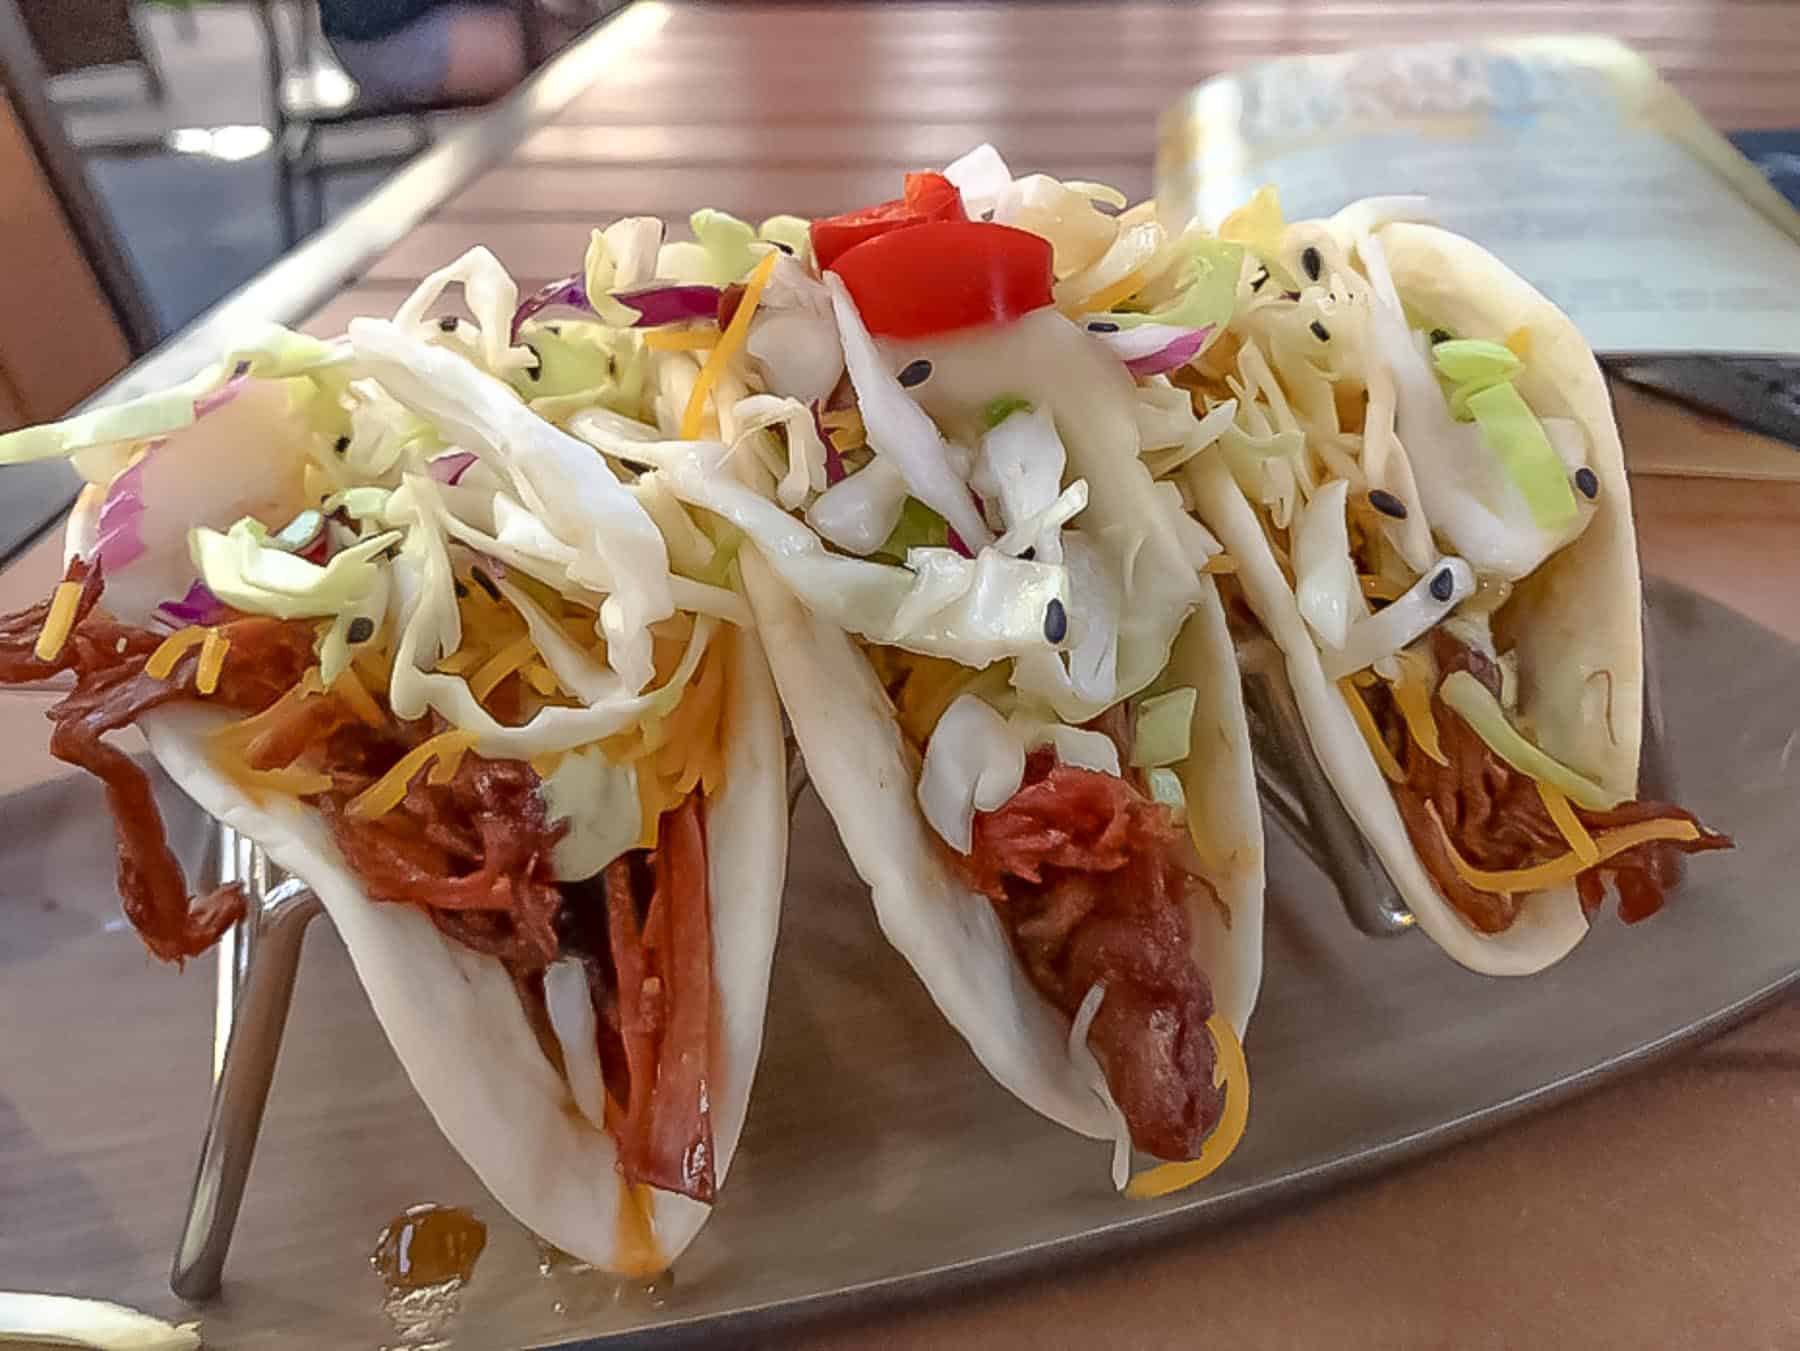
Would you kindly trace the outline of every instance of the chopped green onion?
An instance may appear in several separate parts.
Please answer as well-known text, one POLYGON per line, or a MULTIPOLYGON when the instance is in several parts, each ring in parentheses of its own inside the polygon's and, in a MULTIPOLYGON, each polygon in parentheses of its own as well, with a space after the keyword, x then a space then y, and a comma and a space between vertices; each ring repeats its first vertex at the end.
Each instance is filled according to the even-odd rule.
POLYGON ((777 215, 762 221, 757 233, 760 239, 768 242, 786 245, 796 256, 804 256, 810 244, 810 224, 806 219, 791 215, 777 215))
POLYGON ((1162 767, 1149 769, 1147 776, 1152 799, 1185 813, 1186 807, 1185 793, 1178 775, 1172 770, 1162 767))
POLYGON ((1478 339, 1454 339, 1437 343, 1431 352, 1437 371, 1446 378, 1458 384, 1471 382, 1492 383, 1510 379, 1522 369, 1523 362, 1512 350, 1499 343, 1478 339))
POLYGON ((1509 481, 1520 491, 1538 528, 1547 531, 1560 530, 1578 517, 1578 508, 1567 469, 1538 420, 1512 383, 1501 383, 1471 394, 1466 402, 1488 446, 1498 458, 1509 481))
POLYGON ((1103 317, 1125 330, 1149 322, 1194 329, 1213 327, 1221 331, 1232 315, 1245 252, 1243 245, 1208 237, 1184 239, 1181 246, 1187 254, 1181 277, 1181 292, 1175 300, 1161 309, 1146 313, 1116 311, 1103 317))
POLYGON ((354 519, 379 519, 391 494, 389 489, 370 486, 362 486, 348 489, 333 495, 322 505, 327 514, 341 509, 354 519))
POLYGON ((760 253, 750 246, 756 242, 756 231, 745 222, 723 211, 703 208, 690 215, 690 229, 711 260, 713 284, 724 286, 742 279, 760 260, 760 253))
POLYGON ((873 557, 904 564, 909 550, 917 548, 943 548, 948 546, 948 527, 944 518, 918 499, 908 496, 903 503, 900 519, 873 557))
POLYGON ((302 552, 313 543, 324 526, 324 515, 316 509, 306 509, 299 513, 285 526, 270 537, 269 543, 292 552, 302 552))
POLYGON ((983 413, 984 427, 990 431, 1004 422, 1016 412, 1031 412, 1033 407, 1030 401, 1016 394, 1002 394, 988 403, 983 413))
POLYGON ((1157 767, 1178 763, 1188 757, 1190 750, 1190 733, 1197 701, 1197 691, 1192 687, 1182 687, 1144 700, 1138 705, 1130 762, 1134 767, 1157 767))
POLYGON ((1573 803, 1597 812, 1613 809, 1626 800, 1625 795, 1613 793, 1561 763, 1526 739, 1509 721, 1498 699, 1469 671, 1456 671, 1444 679, 1438 695, 1453 712, 1457 713, 1495 754, 1519 772, 1558 789, 1573 803))
POLYGON ((222 601, 248 613, 266 614, 279 618, 331 617, 350 607, 376 584, 380 571, 373 559, 405 536, 397 530, 368 538, 337 554, 322 567, 272 544, 267 529, 252 517, 244 517, 223 534, 200 526, 189 532, 190 554, 207 587, 222 601))

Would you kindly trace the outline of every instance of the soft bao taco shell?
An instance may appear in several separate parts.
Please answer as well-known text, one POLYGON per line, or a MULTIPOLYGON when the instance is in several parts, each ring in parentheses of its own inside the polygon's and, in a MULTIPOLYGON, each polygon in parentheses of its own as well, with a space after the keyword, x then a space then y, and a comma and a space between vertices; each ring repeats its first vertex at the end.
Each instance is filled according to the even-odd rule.
MULTIPOLYGON (((846 849, 871 892, 882 931, 914 968, 945 1015, 994 1077, 1034 1109, 1083 1136, 1113 1137, 1112 1118, 1069 1053, 1069 1022, 1030 985, 988 900, 964 884, 917 804, 918 757, 904 741, 885 691, 858 646, 842 631, 812 616, 747 545, 740 554, 746 587, 814 787, 833 815, 846 849)), ((1261 975, 1263 860, 1261 833, 1241 695, 1221 607, 1209 582, 1200 605, 1180 635, 1162 684, 1196 686, 1198 696, 1190 762, 1181 769, 1200 853, 1232 917, 1228 929, 1210 904, 1192 912, 1195 958, 1212 981, 1218 1006, 1242 1037, 1255 1002, 1261 975)))
MULTIPOLYGON (((442 935, 415 906, 373 902, 343 860, 322 817, 299 801, 275 795, 255 802, 208 762, 206 736, 235 716, 195 702, 156 709, 139 723, 162 769, 205 811, 259 843, 276 864, 309 884, 332 917, 394 1052, 440 1129, 502 1205, 535 1233, 582 1260, 616 1270, 645 1260, 621 1245, 621 1182, 614 1139, 587 1121, 538 1043, 510 977, 498 960, 472 951, 442 935)), ((760 1047, 786 857, 785 753, 775 692, 754 633, 735 634, 725 788, 707 802, 708 879, 721 1036, 711 1084, 718 1180, 723 1182, 742 1128, 760 1047)), ((679 1195, 654 1191, 650 1212, 657 1257, 671 1262, 696 1235, 710 1208, 679 1195)), ((68 550, 79 553, 90 542, 97 493, 89 493, 70 520, 68 550)))
MULTIPOLYGON (((1594 516, 1582 535, 1518 585, 1494 621, 1497 647, 1519 654, 1519 719, 1548 753, 1622 794, 1635 796, 1641 740, 1643 664, 1640 579, 1622 450, 1600 368, 1573 323, 1546 298, 1474 242, 1430 226, 1393 223, 1375 232, 1402 300, 1415 322, 1498 343, 1522 332, 1530 346, 1518 387, 1536 413, 1576 419, 1588 439, 1589 463, 1601 483, 1594 516)), ((1498 975, 1531 974, 1552 964, 1580 942, 1588 927, 1572 884, 1532 895, 1509 930, 1489 937, 1474 930, 1443 898, 1418 859, 1386 782, 1336 688, 1324 677, 1316 647, 1256 518, 1218 455, 1206 455, 1189 469, 1200 515, 1240 562, 1239 581, 1253 610, 1286 654, 1288 675, 1317 756, 1343 802, 1370 841, 1418 922, 1454 959, 1476 971, 1498 975)))

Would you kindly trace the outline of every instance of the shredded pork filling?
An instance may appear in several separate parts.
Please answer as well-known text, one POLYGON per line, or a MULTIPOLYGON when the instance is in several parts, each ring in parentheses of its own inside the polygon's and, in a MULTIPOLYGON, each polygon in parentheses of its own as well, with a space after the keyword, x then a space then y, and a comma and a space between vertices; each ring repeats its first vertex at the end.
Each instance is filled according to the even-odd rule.
POLYGON ((1200 895, 1216 903, 1209 884, 1195 870, 1186 828, 1173 811, 1124 778, 1057 763, 1049 750, 1030 755, 1022 786, 1003 806, 975 817, 973 849, 963 865, 972 885, 990 899, 1036 989, 1071 1018, 1091 988, 1103 984, 1106 993, 1087 1037, 1137 1147, 1161 1159, 1196 1158, 1223 1110, 1223 1090, 1214 1084, 1216 1052, 1205 1025, 1214 1010, 1211 986, 1192 956, 1189 906, 1200 895))
MULTIPOLYGON (((1384 684, 1368 689, 1370 711, 1406 777, 1393 788, 1406 829, 1428 873, 1451 904, 1481 933, 1502 933, 1517 919, 1523 896, 1479 890, 1462 877, 1445 848, 1445 831, 1463 859, 1483 870, 1508 871, 1536 866, 1565 856, 1571 848, 1537 793, 1534 780, 1501 760, 1461 717, 1434 695, 1431 707, 1446 765, 1433 760, 1414 740, 1384 684), (1441 833, 1431 816, 1433 809, 1444 826, 1441 833)), ((1581 872, 1575 881, 1584 911, 1591 914, 1604 902, 1608 880, 1618 893, 1620 918, 1634 924, 1663 907, 1667 890, 1679 880, 1679 854, 1731 848, 1730 838, 1706 830, 1692 813, 1672 804, 1633 800, 1607 812, 1572 807, 1583 826, 1595 832, 1652 819, 1677 819, 1694 823, 1701 835, 1692 841, 1652 841, 1629 848, 1581 872)), ((1468 671, 1499 697, 1501 673, 1489 659, 1439 629, 1430 637, 1440 679, 1457 670, 1468 671)))
MULTIPOLYGON (((598 1053, 608 1091, 607 1117, 625 1178, 711 1202, 715 1187, 710 1102, 715 1006, 703 803, 697 790, 660 818, 657 849, 632 851, 588 883, 560 883, 552 872, 552 850, 567 824, 548 822, 538 776, 525 762, 465 755, 441 784, 422 767, 395 808, 366 820, 350 804, 443 727, 431 719, 402 723, 380 702, 374 719, 331 691, 306 696, 242 747, 250 771, 303 769, 327 776, 331 786, 303 798, 324 817, 349 867, 374 901, 416 905, 454 942, 505 962, 524 998, 542 1000, 541 972, 566 951, 582 958, 598 1019, 598 1053)), ((114 819, 123 909, 151 953, 174 962, 203 953, 244 913, 245 897, 235 884, 194 898, 173 854, 145 770, 104 738, 165 703, 192 699, 251 715, 266 712, 300 683, 313 663, 316 634, 311 623, 245 616, 215 626, 230 646, 215 688, 202 697, 197 686, 202 654, 190 648, 162 679, 145 670, 164 635, 114 621, 101 612, 102 572, 77 560, 66 575, 82 589, 68 635, 49 661, 35 655, 51 602, 0 619, 0 684, 35 685, 69 673, 75 685, 50 711, 52 754, 102 779, 114 819)), ((543 1024, 542 1008, 527 1008, 535 1023, 543 1024)))

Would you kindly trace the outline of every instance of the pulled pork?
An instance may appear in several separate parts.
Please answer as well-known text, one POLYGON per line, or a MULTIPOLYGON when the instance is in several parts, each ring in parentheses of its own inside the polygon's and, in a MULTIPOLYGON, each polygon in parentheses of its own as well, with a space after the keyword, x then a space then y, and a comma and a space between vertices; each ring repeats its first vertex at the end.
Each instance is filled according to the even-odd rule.
MULTIPOLYGON (((1513 870, 1545 863, 1568 854, 1569 845, 1543 805, 1532 779, 1503 762, 1461 718, 1434 696, 1432 708, 1446 765, 1437 764, 1411 737, 1384 684, 1368 689, 1370 710, 1406 776, 1393 790, 1406 828, 1424 866, 1445 897, 1479 932, 1502 933, 1516 920, 1523 897, 1479 891, 1458 874, 1426 804, 1433 807, 1462 857, 1483 870, 1513 870)), ((1731 839, 1701 828, 1700 838, 1688 842, 1654 841, 1624 851, 1579 874, 1576 887, 1585 912, 1592 914, 1604 901, 1608 879, 1617 891, 1621 919, 1634 924, 1661 909, 1668 889, 1679 880, 1679 855, 1731 847, 1731 839)), ((1501 674, 1493 662, 1439 629, 1431 637, 1440 678, 1460 669, 1470 672, 1498 697, 1501 674)), ((1574 807, 1581 824, 1595 832, 1654 818, 1678 818, 1700 825, 1695 815, 1677 806, 1653 801, 1631 801, 1607 812, 1574 807)))
MULTIPOLYGON (((49 749, 58 758, 92 773, 104 783, 114 822, 118 853, 118 886, 126 915, 155 957, 178 962, 206 951, 244 913, 245 899, 235 883, 191 901, 179 863, 167 846, 165 829, 146 774, 134 760, 102 739, 162 704, 193 697, 199 653, 188 651, 164 680, 147 675, 143 667, 163 640, 155 633, 116 622, 95 612, 104 584, 100 568, 77 560, 71 564, 65 578, 82 586, 74 625, 54 659, 40 662, 33 651, 50 610, 49 601, 0 620, 0 683, 29 686, 69 672, 75 687, 46 714, 54 725, 49 749)), ((250 713, 262 711, 298 681, 312 659, 312 631, 270 619, 240 618, 219 627, 233 653, 209 702, 250 713)))
MULTIPOLYGON (((635 851, 589 883, 559 883, 551 854, 567 825, 548 823, 539 778, 527 763, 466 754, 447 784, 432 784, 422 772, 393 809, 370 821, 350 814, 349 803, 443 726, 433 719, 402 723, 381 702, 367 718, 334 692, 319 692, 295 701, 242 747, 250 770, 302 768, 326 774, 332 786, 304 799, 324 818, 343 857, 373 900, 418 906, 454 942, 504 961, 535 1022, 543 1024, 541 972, 567 949, 583 959, 600 1024, 600 1054, 623 1177, 711 1202, 715 1183, 709 1097, 715 1014, 703 809, 698 792, 662 817, 656 851, 635 851)), ((72 673, 75 687, 51 710, 53 754, 103 779, 114 818, 124 911, 153 955, 173 962, 204 953, 245 911, 245 898, 236 884, 191 899, 143 768, 101 739, 165 703, 192 699, 247 714, 264 713, 299 684, 314 661, 315 630, 311 623, 239 616, 215 627, 230 645, 215 691, 202 697, 194 687, 200 654, 190 649, 163 680, 144 670, 164 635, 114 621, 97 608, 104 587, 100 569, 77 560, 66 575, 82 587, 72 628, 54 659, 40 662, 34 652, 51 603, 0 619, 0 684, 30 685, 72 673)), ((491 707, 506 707, 504 687, 491 707)))
POLYGON ((1170 1161, 1195 1158, 1223 1109, 1223 1091, 1214 1085, 1216 1052, 1205 1024, 1214 1011, 1211 987, 1192 956, 1189 906, 1198 895, 1213 901, 1210 885, 1191 866, 1192 844, 1175 813, 1123 778, 1058 763, 1050 750, 1031 753, 1021 788, 1000 809, 976 815, 972 851, 962 865, 971 884, 992 901, 1035 988, 1071 1018, 1095 983, 1105 985, 1105 996, 1087 1037, 1138 1148, 1170 1161))

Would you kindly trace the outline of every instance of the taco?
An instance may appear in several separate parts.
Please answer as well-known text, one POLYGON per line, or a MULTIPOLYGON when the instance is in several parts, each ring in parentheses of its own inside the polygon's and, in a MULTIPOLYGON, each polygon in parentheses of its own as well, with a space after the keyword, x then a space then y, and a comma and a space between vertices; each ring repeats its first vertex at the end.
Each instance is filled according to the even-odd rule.
POLYGON ((427 281, 391 321, 357 320, 333 343, 271 328, 174 391, 0 438, 0 462, 69 455, 89 484, 67 526, 67 577, 50 600, 0 622, 0 681, 58 685, 51 751, 103 779, 115 820, 124 910, 152 954, 176 963, 205 951, 245 910, 236 885, 194 899, 166 842, 144 769, 103 738, 136 726, 173 782, 316 892, 342 937, 387 1038, 436 1122, 501 1204, 549 1242, 592 1264, 633 1275, 661 1271, 699 1230, 731 1165, 758 1056, 786 853, 785 755, 776 694, 729 562, 653 480, 619 469, 526 403, 551 378, 626 407, 642 395, 628 377, 639 341, 584 322, 512 333, 517 291, 492 256, 479 249, 427 281), (423 317, 445 286, 459 282, 477 322, 423 317), (679 552, 658 525, 682 526, 679 552))
POLYGON ((1626 923, 1655 913, 1678 874, 1678 855, 1730 845, 1679 806, 1638 799, 1644 680, 1640 579, 1622 449, 1599 365, 1570 319, 1471 240, 1402 217, 1419 209, 1418 199, 1366 200, 1325 221, 1284 225, 1269 190, 1222 225, 1212 256, 1238 286, 1231 322, 1174 377, 1200 417, 1218 418, 1216 446, 1185 469, 1198 512, 1240 564, 1232 589, 1280 648, 1316 757, 1422 927, 1456 960, 1482 973, 1529 974, 1556 962, 1583 937, 1610 889, 1626 923))
POLYGON ((1133 1184, 1146 1195, 1197 1180, 1231 1152, 1248 1112, 1241 1042, 1260 983, 1263 851, 1246 728, 1229 636, 1209 569, 1219 547, 1141 460, 1143 405, 1123 353, 1075 321, 1161 231, 1105 188, 1012 176, 986 146, 944 174, 909 174, 902 199, 810 225, 780 217, 757 230, 714 211, 696 214, 693 250, 665 260, 664 275, 719 288, 720 309, 665 324, 649 338, 660 417, 656 436, 604 409, 577 414, 570 428, 613 456, 655 466, 678 497, 740 533, 743 578, 807 769, 873 899, 882 927, 991 1075, 1044 1116, 1113 1144, 1121 1186, 1132 1147, 1176 1165, 1133 1184))

